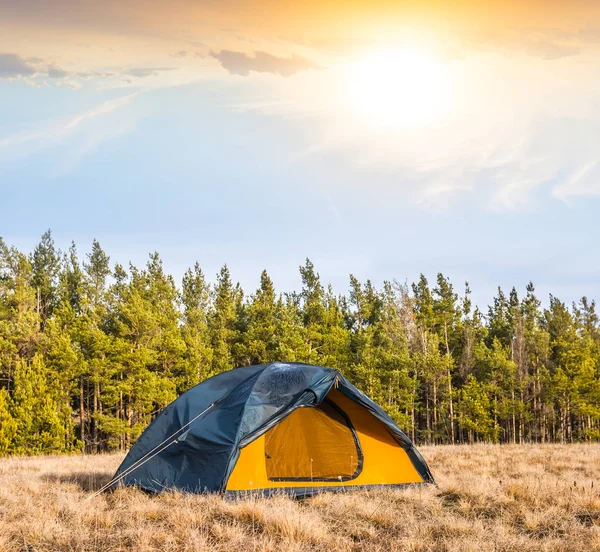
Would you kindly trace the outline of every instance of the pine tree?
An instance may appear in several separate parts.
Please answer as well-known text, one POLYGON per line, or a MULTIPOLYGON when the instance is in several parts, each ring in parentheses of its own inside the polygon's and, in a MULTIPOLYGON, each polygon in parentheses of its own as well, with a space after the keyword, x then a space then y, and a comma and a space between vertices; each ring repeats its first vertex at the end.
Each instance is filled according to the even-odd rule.
POLYGON ((234 368, 233 355, 233 348, 237 338, 235 329, 236 321, 236 313, 235 292, 228 267, 224 265, 218 275, 214 293, 214 307, 209 317, 209 334, 213 352, 212 363, 212 375, 234 368))
POLYGON ((503 442, 517 443, 517 419, 518 415, 517 392, 517 367, 508 349, 496 338, 489 349, 485 349, 485 357, 480 364, 480 370, 476 373, 479 380, 487 384, 492 400, 493 407, 494 427, 500 427, 500 435, 503 442))
POLYGON ((448 431, 450 443, 455 444, 455 432, 453 380, 453 369, 455 364, 452 352, 456 347, 461 332, 459 326, 460 314, 457 308, 457 296, 454 292, 452 284, 440 273, 437 277, 437 286, 434 290, 433 313, 436 328, 443 350, 446 366, 445 382, 447 387, 448 420, 449 424, 448 431))
POLYGON ((101 320, 105 313, 107 285, 107 280, 110 274, 110 258, 104 251, 98 241, 93 240, 91 253, 87 255, 87 262, 84 263, 86 290, 85 294, 86 300, 86 312, 90 311, 95 313, 97 321, 101 320))
POLYGON ((11 370, 16 360, 18 353, 14 337, 13 309, 11 307, 12 295, 14 288, 14 276, 11 270, 11 252, 0 236, 0 389, 4 387, 10 388, 11 380, 11 370))
POLYGON ((498 339, 503 346, 511 346, 511 341, 513 336, 509 303, 502 289, 498 286, 498 294, 493 300, 493 305, 488 308, 488 326, 487 343, 488 347, 492 345, 494 339, 498 339))
POLYGON ((0 354, 2 382, 10 392, 12 386, 13 376, 17 361, 21 358, 31 360, 37 349, 41 337, 40 328, 40 317, 37 311, 35 293, 31 285, 32 275, 32 269, 27 257, 13 248, 9 249, 5 248, 2 254, 3 271, 2 269, 1 290, 2 317, 0 321, 0 354))
POLYGON ((14 443, 19 428, 17 420, 14 419, 11 413, 11 401, 8 392, 4 389, 0 388, 0 457, 5 456, 16 451, 14 443))
POLYGON ((473 375, 469 375, 465 384, 459 391, 458 414, 461 428, 467 432, 467 440, 469 444, 473 444, 476 440, 491 441, 495 442, 497 438, 498 429, 495 425, 491 415, 491 407, 490 402, 485 385, 477 381, 473 375))
POLYGON ((412 285, 414 300, 414 311, 419 337, 420 347, 414 355, 415 370, 422 375, 422 380, 425 408, 425 427, 421 432, 428 442, 437 442, 446 437, 440 429, 440 385, 443 385, 443 378, 448 369, 447 362, 440 353, 440 337, 434 330, 439 326, 434 308, 434 299, 425 275, 421 274, 418 283, 412 285))
MULTIPOLYGON (((411 374, 412 365, 410 357, 408 330, 400 315, 402 307, 400 298, 390 282, 384 282, 383 291, 376 301, 375 306, 372 312, 380 310, 379 314, 372 320, 376 328, 375 335, 375 365, 381 381, 380 401, 392 418, 408 433, 414 434, 414 412, 416 405, 416 390, 415 373, 411 374)), ((367 282, 367 297, 371 296, 370 282, 367 282)))
POLYGON ((300 305, 300 299, 298 295, 292 293, 285 296, 280 295, 276 303, 274 337, 275 350, 274 354, 277 360, 292 362, 304 361, 306 354, 306 344, 305 333, 302 323, 303 315, 300 305))
POLYGON ((58 276, 60 267, 60 253, 56 250, 50 229, 43 234, 40 242, 36 247, 31 258, 31 263, 33 272, 32 279, 32 285, 36 293, 37 301, 37 312, 41 315, 42 326, 51 313, 57 301, 56 289, 58 276))
POLYGON ((240 349, 240 354, 244 359, 246 364, 258 364, 277 360, 276 326, 277 322, 276 316, 277 312, 276 296, 272 281, 265 270, 261 274, 260 286, 250 301, 247 307, 247 326, 240 349))
MULTIPOLYGON (((103 450, 105 437, 102 430, 107 421, 103 406, 103 391, 111 390, 113 386, 114 369, 109 369, 110 339, 105 330, 105 326, 108 309, 107 283, 110 272, 109 258, 95 239, 92 245, 92 249, 83 265, 81 280, 81 300, 78 310, 80 314, 78 321, 74 326, 74 339, 78 344, 81 355, 77 364, 75 382, 73 393, 76 397, 76 406, 79 416, 79 437, 81 442, 87 442, 92 451, 103 450)), ((107 401, 114 406, 115 400, 113 392, 107 401)))
POLYGON ((544 403, 545 385, 548 380, 548 368, 549 334, 542 328, 541 321, 540 302, 535 294, 535 289, 531 281, 526 288, 526 295, 521 304, 526 360, 530 377, 529 392, 531 397, 532 417, 532 425, 528 434, 531 440, 545 442, 548 438, 548 432, 547 413, 549 406, 544 403))
POLYGON ((302 283, 302 289, 300 295, 302 303, 303 325, 305 332, 306 350, 303 355, 303 360, 307 362, 316 363, 319 356, 319 350, 322 346, 324 337, 324 328, 326 316, 326 308, 324 302, 324 289, 321 283, 319 275, 315 270, 312 262, 307 258, 304 266, 300 266, 300 272, 302 283))
POLYGON ((211 306, 210 288, 198 263, 195 263, 193 269, 188 269, 184 275, 182 283, 181 300, 183 306, 182 321, 183 319, 182 334, 186 348, 184 359, 185 364, 184 375, 181 385, 182 390, 198 384, 209 376, 211 372, 213 354, 210 346, 209 337, 208 319, 211 306))
POLYGON ((185 370, 181 361, 185 351, 185 343, 182 339, 179 324, 179 295, 174 281, 171 275, 165 274, 162 263, 158 253, 152 253, 147 265, 146 278, 146 299, 149 303, 154 322, 158 328, 154 347, 157 352, 157 359, 158 365, 152 369, 163 377, 172 378, 178 383, 185 374, 185 370))
POLYGON ((80 344, 76 339, 78 324, 72 306, 67 302, 61 302, 56 307, 52 318, 47 321, 43 338, 41 343, 42 347, 48 390, 54 399, 56 411, 60 419, 60 423, 64 429, 64 450, 68 451, 83 446, 84 439, 77 440, 73 419, 72 404, 72 398, 76 391, 78 378, 83 360, 80 344))
POLYGON ((460 332, 458 350, 455 356, 458 358, 458 368, 462 384, 466 383, 467 377, 473 373, 477 360, 479 349, 482 345, 485 339, 486 333, 481 314, 477 306, 473 311, 470 296, 471 292, 469 284, 465 282, 465 294, 462 300, 462 322, 460 326, 460 332))
POLYGON ((65 451, 66 429, 62 422, 58 405, 48 382, 48 372, 41 356, 36 354, 30 363, 21 359, 17 364, 14 376, 14 383, 12 416, 17 422, 17 429, 14 439, 14 452, 27 454, 57 452, 65 451))
POLYGON ((350 275, 349 312, 347 316, 352 334, 350 345, 351 357, 353 361, 352 374, 354 381, 376 400, 380 399, 384 393, 382 387, 382 382, 378 373, 377 358, 377 349, 381 331, 379 326, 382 319, 383 302, 381 297, 374 289, 369 280, 363 287, 355 276, 350 275))
POLYGON ((350 333, 347 328, 345 322, 345 317, 340 298, 335 295, 331 286, 329 285, 324 297, 325 313, 325 317, 323 321, 323 341, 318 353, 319 363, 325 366, 334 366, 340 370, 343 374, 348 374, 350 369, 350 333))

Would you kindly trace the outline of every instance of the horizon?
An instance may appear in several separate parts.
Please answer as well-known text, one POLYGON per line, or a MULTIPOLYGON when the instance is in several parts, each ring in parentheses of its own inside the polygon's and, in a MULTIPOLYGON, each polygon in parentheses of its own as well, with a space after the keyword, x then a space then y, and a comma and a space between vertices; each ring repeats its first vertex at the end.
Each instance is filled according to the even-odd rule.
MULTIPOLYGON (((421 271, 410 277, 391 276, 380 280, 351 271, 344 275, 333 273, 338 279, 331 282, 314 261, 309 256, 299 260, 294 266, 295 272, 291 271, 291 266, 284 266, 284 273, 264 267, 260 268, 253 274, 246 273, 242 279, 238 277, 235 269, 237 265, 226 261, 220 265, 203 266, 199 260, 192 260, 186 265, 178 265, 178 272, 170 271, 161 252, 156 250, 139 255, 138 261, 115 259, 109 250, 104 245, 94 238, 109 257, 111 272, 109 278, 112 282, 115 265, 120 264, 128 273, 130 265, 143 270, 153 252, 158 254, 167 275, 172 277, 178 290, 181 290, 181 283, 186 271, 193 268, 195 263, 199 264, 207 283, 212 287, 216 283, 219 271, 224 266, 228 267, 233 282, 240 285, 246 299, 253 295, 260 286, 261 272, 265 270, 273 282, 277 295, 298 292, 302 286, 300 270, 306 261, 312 262, 324 288, 331 287, 335 296, 346 296, 350 290, 350 276, 355 276, 363 284, 370 280, 377 290, 382 290, 385 281, 406 287, 412 295, 412 284, 416 283, 423 274, 433 289, 435 285, 436 277, 440 273, 450 281, 460 303, 464 300, 467 283, 470 289, 470 300, 474 306, 478 308, 483 318, 487 317, 487 311, 500 289, 507 298, 513 288, 516 291, 520 300, 526 295, 526 288, 531 282, 535 289, 535 294, 544 309, 549 308, 551 296, 566 304, 569 309, 580 304, 580 300, 584 298, 595 304, 597 299, 594 295, 584 294, 570 301, 554 293, 552 289, 545 293, 539 289, 534 281, 528 280, 521 286, 513 285, 501 286, 503 285, 490 286, 491 292, 489 296, 476 288, 467 280, 459 280, 440 270, 427 273, 421 271), (284 274, 282 279, 287 285, 281 287, 279 277, 284 274)), ((80 267, 84 264, 91 247, 82 249, 78 243, 72 241, 64 246, 54 243, 61 259, 68 253, 71 244, 75 244, 80 267)), ((32 254, 39 240, 28 249, 22 250, 14 244, 4 242, 9 247, 13 246, 28 257, 32 254)))

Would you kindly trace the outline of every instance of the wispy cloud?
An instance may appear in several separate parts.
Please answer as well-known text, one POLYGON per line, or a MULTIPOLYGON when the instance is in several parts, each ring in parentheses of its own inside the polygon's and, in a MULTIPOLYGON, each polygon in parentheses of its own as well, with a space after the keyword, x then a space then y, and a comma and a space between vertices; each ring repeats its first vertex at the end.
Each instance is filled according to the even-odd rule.
POLYGON ((133 68, 126 71, 122 74, 138 78, 146 78, 152 76, 157 76, 162 72, 175 70, 175 67, 145 67, 141 68, 133 68))
POLYGON ((251 56, 243 52, 227 50, 222 50, 219 52, 211 52, 210 55, 220 61, 221 65, 225 69, 231 74, 247 77, 252 72, 277 74, 281 76, 288 77, 298 72, 310 69, 316 69, 320 67, 317 64, 307 59, 300 56, 294 55, 288 58, 284 57, 278 57, 270 53, 257 51, 251 56))
POLYGON ((460 193, 471 192, 473 191, 472 185, 462 183, 456 181, 434 182, 424 186, 416 193, 416 202, 423 207, 440 211, 447 211, 453 201, 460 193))
MULTIPOLYGON (((113 134, 120 134, 123 130, 113 131, 109 128, 103 128, 99 134, 89 125, 93 121, 100 121, 105 116, 130 104, 138 94, 137 92, 125 96, 104 102, 86 111, 67 119, 42 123, 35 128, 19 131, 0 139, 0 158, 18 158, 32 155, 40 151, 58 146, 62 142, 73 136, 75 132, 81 129, 83 133, 93 134, 95 138, 82 138, 77 146, 73 150, 81 150, 82 144, 92 142, 96 145, 113 134)), ((123 129, 123 125, 119 123, 116 127, 123 129)))
POLYGON ((595 196, 600 195, 600 161, 594 160, 585 164, 575 171, 562 183, 556 186, 552 192, 554 197, 566 201, 571 197, 580 196, 595 196))
POLYGON ((75 128, 85 121, 103 114, 107 114, 128 104, 139 94, 137 93, 133 93, 126 96, 105 102, 82 114, 77 116, 65 125, 65 130, 71 130, 75 128))

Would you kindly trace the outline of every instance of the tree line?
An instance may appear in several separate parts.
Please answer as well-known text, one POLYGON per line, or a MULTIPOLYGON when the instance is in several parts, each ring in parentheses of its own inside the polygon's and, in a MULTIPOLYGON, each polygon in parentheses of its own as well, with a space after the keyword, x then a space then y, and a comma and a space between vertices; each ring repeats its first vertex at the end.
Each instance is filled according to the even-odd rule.
POLYGON ((550 295, 548 307, 543 309, 531 283, 522 298, 514 288, 507 294, 500 287, 486 313, 472 304, 468 283, 460 293, 442 273, 431 283, 422 275, 416 283, 384 282, 382 289, 349 275, 349 292, 340 296, 324 285, 310 260, 300 266, 301 290, 278 294, 266 270, 262 272, 258 290, 246 295, 224 265, 211 284, 197 263, 186 272, 179 287, 165 271, 158 253, 152 253, 145 267, 113 265, 97 240, 81 260, 73 243, 67 253, 58 251, 48 230, 30 255, 0 241, 0 455, 79 451, 92 452, 127 449, 159 411, 186 390, 209 377, 232 368, 278 360, 305 362, 334 367, 382 406, 412 439, 418 443, 529 442, 573 442, 600 438, 600 325, 594 302, 585 298, 570 306, 550 295))

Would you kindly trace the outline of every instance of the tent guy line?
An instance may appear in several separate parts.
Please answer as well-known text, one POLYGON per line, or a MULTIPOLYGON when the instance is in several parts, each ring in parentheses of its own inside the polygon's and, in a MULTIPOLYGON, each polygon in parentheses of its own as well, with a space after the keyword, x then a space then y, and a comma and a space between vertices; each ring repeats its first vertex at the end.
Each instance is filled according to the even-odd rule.
POLYGON ((115 477, 88 498, 89 500, 97 496, 113 485, 127 475, 163 451, 178 440, 176 439, 170 442, 164 447, 151 456, 148 456, 182 430, 190 425, 218 403, 220 401, 216 401, 210 405, 203 411, 181 427, 155 447, 126 470, 122 473, 115 477))

